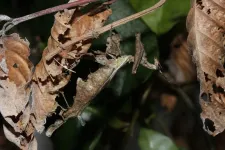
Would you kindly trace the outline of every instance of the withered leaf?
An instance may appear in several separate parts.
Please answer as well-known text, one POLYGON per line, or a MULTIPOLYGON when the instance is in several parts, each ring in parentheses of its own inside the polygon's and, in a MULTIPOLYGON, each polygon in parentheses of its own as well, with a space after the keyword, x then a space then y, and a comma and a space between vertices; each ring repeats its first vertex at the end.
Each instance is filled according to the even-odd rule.
POLYGON ((36 141, 33 135, 34 129, 32 125, 29 121, 30 115, 30 108, 29 103, 30 91, 29 84, 31 80, 32 74, 32 65, 28 58, 30 54, 28 41, 23 40, 16 34, 12 34, 12 35, 1 37, 0 42, 1 47, 0 50, 0 94, 1 98, 0 105, 0 111, 2 115, 6 121, 4 128, 5 135, 7 139, 14 143, 22 149, 28 150, 31 145, 36 145, 36 141))
MULTIPOLYGON (((119 35, 114 35, 114 37, 112 37, 108 38, 108 42, 106 52, 104 53, 98 51, 94 53, 98 55, 95 56, 96 63, 97 62, 103 65, 103 66, 93 73, 88 74, 88 79, 85 81, 80 78, 78 78, 76 88, 76 94, 74 97, 74 102, 72 106, 66 111, 62 113, 62 120, 58 120, 47 129, 46 134, 46 135, 51 136, 54 131, 58 128, 67 120, 72 117, 78 117, 78 119, 80 115, 84 109, 91 101, 106 85, 113 78, 120 68, 127 64, 127 63, 132 62, 134 61, 134 57, 130 55, 129 55, 119 56, 119 55, 121 51, 120 50, 120 42, 119 35), (112 46, 112 42, 116 42, 114 46, 112 46), (111 56, 111 58, 108 58, 107 55, 111 56)), ((150 64, 145 57, 139 58, 143 60, 140 64, 149 69, 156 69, 157 65, 150 64), (152 66, 156 67, 154 68, 150 67, 152 66)), ((144 49, 142 49, 142 50, 144 54, 144 49)))
POLYGON ((51 36, 49 37, 48 44, 43 53, 42 58, 40 62, 36 67, 33 78, 32 91, 33 104, 32 105, 32 114, 34 114, 32 121, 35 127, 38 132, 42 132, 44 130, 44 126, 47 117, 52 115, 58 106, 57 102, 55 100, 59 93, 63 88, 70 80, 71 76, 71 72, 64 68, 72 69, 71 68, 76 66, 79 62, 81 57, 87 53, 91 45, 91 39, 79 42, 69 46, 65 49, 61 48, 61 45, 69 41, 73 38, 82 36, 84 34, 102 26, 107 19, 111 13, 111 9, 106 9, 99 12, 95 14, 90 15, 90 11, 84 14, 80 11, 80 7, 72 10, 66 10, 63 12, 58 12, 55 16, 55 21, 51 31, 51 36), (49 60, 44 59, 46 55, 55 51, 57 49, 61 49, 61 52, 49 60))
POLYGON ((87 81, 84 81, 80 78, 78 78, 77 82, 76 95, 74 98, 74 103, 72 107, 65 112, 63 116, 66 118, 71 117, 77 117, 87 105, 105 86, 115 75, 119 69, 129 62, 130 62, 131 58, 131 56, 127 55, 129 56, 123 56, 119 57, 116 59, 108 60, 108 64, 102 67, 95 72, 89 75, 87 81))
POLYGON ((225 82, 224 77, 225 73, 224 64, 224 58, 225 50, 224 52, 225 20, 225 1, 221 0, 194 0, 193 5, 189 13, 187 20, 187 28, 189 32, 188 42, 189 46, 192 51, 194 60, 197 67, 198 77, 200 81, 200 102, 202 109, 201 117, 204 125, 204 129, 210 134, 214 136, 221 132, 225 129, 225 90, 225 82))
POLYGON ((62 115, 64 119, 64 121, 60 120, 56 121, 55 124, 51 125, 46 132, 46 135, 51 136, 52 133, 58 128, 68 119, 72 117, 77 117, 81 114, 83 110, 91 101, 106 85, 113 78, 120 68, 127 64, 127 63, 131 61, 132 57, 133 56, 127 55, 129 56, 122 56, 115 59, 112 59, 108 60, 105 56, 105 61, 108 61, 107 65, 101 67, 95 72, 88 75, 88 80, 84 81, 80 78, 79 77, 77 81, 76 92, 76 96, 74 96, 74 102, 72 106, 65 112, 62 115))

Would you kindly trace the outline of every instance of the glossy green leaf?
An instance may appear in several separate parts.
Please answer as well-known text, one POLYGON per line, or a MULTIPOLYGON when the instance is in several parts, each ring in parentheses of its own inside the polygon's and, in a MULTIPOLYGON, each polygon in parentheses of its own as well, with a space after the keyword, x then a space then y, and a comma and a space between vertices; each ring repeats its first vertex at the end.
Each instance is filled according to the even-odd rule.
POLYGON ((151 129, 141 128, 138 140, 139 145, 141 150, 178 150, 177 146, 176 146, 170 138, 162 134, 152 130, 151 129))
MULTIPOLYGON (((182 19, 186 17, 188 12, 190 8, 190 0, 167 0, 165 4, 162 7, 155 11, 143 17, 142 18, 146 24, 150 27, 152 31, 159 35, 167 32, 177 23, 182 19)), ((138 11, 140 11, 148 8, 152 6, 160 0, 130 0, 130 2, 135 10, 138 11)))

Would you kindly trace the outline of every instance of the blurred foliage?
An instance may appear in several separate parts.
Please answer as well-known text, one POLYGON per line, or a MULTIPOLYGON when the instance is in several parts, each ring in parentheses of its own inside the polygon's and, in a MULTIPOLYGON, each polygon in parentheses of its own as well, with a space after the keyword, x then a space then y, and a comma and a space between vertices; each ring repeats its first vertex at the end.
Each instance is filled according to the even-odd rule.
MULTIPOLYGON (((150 28, 150 29, 158 35, 159 35, 163 34, 167 32, 176 24, 184 18, 186 17, 191 5, 190 2, 190 0, 167 0, 165 4, 160 8, 154 12, 142 17, 145 22, 150 28)), ((152 6, 157 2, 160 0, 147 0, 149 1, 143 0, 130 0, 131 3, 135 10, 140 11, 152 6)))
POLYGON ((171 139, 155 131, 149 129, 143 128, 141 128, 140 131, 139 139, 138 139, 141 150, 178 150, 178 149, 175 144, 171 141, 171 139))
MULTIPOLYGON (((213 148, 214 141, 202 129, 199 113, 200 111, 198 101, 198 84, 194 83, 182 86, 169 83, 166 77, 157 71, 154 72, 139 66, 136 76, 131 74, 131 64, 128 64, 120 70, 112 80, 82 113, 81 117, 86 123, 83 127, 79 119, 75 118, 69 120, 59 129, 53 134, 52 139, 55 150, 129 150, 176 150, 181 147, 184 149, 197 150, 201 149, 208 150, 213 148), (168 110, 161 104, 162 94, 167 95, 171 95, 177 99, 172 110, 168 110)), ((190 0, 167 0, 166 4, 154 12, 139 19, 130 22, 113 30, 121 35, 122 40, 121 49, 123 54, 134 54, 135 46, 135 33, 139 32, 142 33, 142 39, 147 55, 149 62, 153 62, 154 57, 158 57, 165 70, 164 62, 170 52, 169 46, 172 39, 186 29, 185 25, 185 21, 190 5, 190 0)), ((15 27, 12 31, 18 32, 23 36, 27 37, 31 43, 32 53, 32 62, 38 62, 43 48, 46 45, 54 19, 53 15, 48 15, 23 23, 15 27)), ((20 16, 53 6, 68 2, 68 0, 26 0, 22 1, 16 0, 2 0, 0 1, 1 13, 14 17, 20 16)), ((157 0, 118 0, 111 6, 113 13, 107 23, 109 23, 125 17, 152 6, 157 0)), ((106 32, 93 42, 91 50, 100 50, 104 51, 106 47, 106 38, 110 36, 110 32, 106 32)), ((65 90, 66 99, 71 102, 75 91, 77 75, 73 75, 72 80, 65 90)), ((83 60, 77 67, 86 72, 92 72, 94 64, 83 60)))

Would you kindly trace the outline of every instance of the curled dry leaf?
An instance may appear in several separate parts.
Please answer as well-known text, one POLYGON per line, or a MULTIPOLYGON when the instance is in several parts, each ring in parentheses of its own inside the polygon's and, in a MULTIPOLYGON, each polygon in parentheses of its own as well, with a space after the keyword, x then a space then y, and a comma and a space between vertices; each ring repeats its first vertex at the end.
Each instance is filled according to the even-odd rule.
POLYGON ((201 88, 200 93, 200 102, 202 109, 201 117, 204 125, 204 129, 210 134, 214 136, 221 132, 225 129, 225 82, 224 78, 225 72, 225 62, 224 56, 225 52, 224 48, 225 24, 225 0, 194 0, 193 5, 189 13, 187 20, 187 28, 189 32, 188 42, 189 46, 193 53, 193 57, 197 67, 198 77, 200 81, 201 88))
POLYGON ((192 61, 192 59, 188 52, 187 39, 185 35, 183 34, 178 34, 174 39, 171 44, 171 52, 170 57, 167 61, 166 64, 168 65, 169 71, 174 78, 174 80, 175 82, 180 84, 190 82, 195 80, 196 78, 196 70, 192 61))
MULTIPOLYGON (((21 39, 16 34, 6 37, 5 36, 0 39, 0 91, 1 98, 0 105, 0 110, 6 122, 4 127, 4 131, 7 138, 23 150, 33 150, 37 149, 37 143, 33 134, 35 130, 42 132, 45 128, 46 118, 54 113, 57 107, 61 108, 61 112, 59 113, 65 120, 57 120, 48 130, 49 135, 66 120, 71 117, 78 116, 85 107, 105 86, 112 78, 121 67, 130 61, 134 61, 133 56, 123 56, 119 57, 120 51, 117 53, 110 52, 111 56, 116 56, 112 59, 102 58, 106 61, 106 65, 102 67, 94 73, 89 75, 86 82, 81 79, 77 79, 77 88, 76 95, 73 106, 66 111, 56 102, 56 98, 70 80, 71 76, 71 69, 75 67, 79 62, 82 56, 87 54, 91 44, 91 38, 83 40, 70 44, 71 39, 79 38, 88 33, 98 28, 102 27, 104 23, 111 14, 111 9, 107 8, 107 5, 114 1, 111 1, 95 8, 88 12, 82 13, 82 7, 78 7, 72 10, 65 10, 56 14, 55 17, 55 22, 51 30, 51 36, 49 37, 48 44, 43 53, 41 61, 36 67, 34 74, 32 75, 31 71, 32 65, 28 59, 29 53, 29 46, 28 42, 21 39), (56 50, 54 57, 46 59, 48 54, 53 54, 56 50), (29 101, 31 89, 32 91, 32 99, 29 101), (67 42, 67 47, 61 45, 66 45, 67 42)), ((118 40, 114 45, 111 42, 111 47, 118 48, 119 42, 118 40)), ((144 60, 143 65, 148 68, 152 68, 152 65, 149 66, 144 60)), ((156 69, 155 64, 153 68, 156 69)), ((110 40, 116 40, 117 38, 110 40)))
POLYGON ((64 120, 57 120, 54 124, 50 126, 46 132, 46 135, 49 136, 58 128, 68 119, 72 117, 79 117, 83 110, 91 101, 107 84, 113 78, 120 68, 124 66, 126 64, 131 61, 132 57, 133 56, 128 55, 126 56, 122 56, 115 59, 111 59, 109 60, 105 57, 100 56, 101 62, 102 64, 103 58, 105 62, 106 60, 105 66, 100 67, 97 71, 88 75, 88 79, 85 81, 80 78, 79 77, 77 81, 76 92, 76 96, 74 96, 74 102, 72 106, 65 112, 64 111, 63 116, 64 120))
POLYGON ((33 118, 32 121, 37 131, 41 132, 44 130, 44 126, 47 117, 52 115, 58 106, 56 98, 59 94, 61 89, 69 82, 71 76, 71 72, 69 70, 76 66, 79 62, 81 57, 87 53, 91 45, 91 38, 84 41, 80 41, 64 49, 59 46, 69 41, 73 38, 82 36, 84 34, 102 26, 107 19, 111 13, 111 9, 107 9, 107 8, 96 11, 95 10, 82 14, 80 7, 72 10, 65 10, 64 12, 60 12, 55 15, 55 21, 51 31, 51 36, 49 37, 48 44, 43 53, 42 58, 40 62, 37 66, 35 70, 33 78, 32 91, 32 96, 33 100, 32 109, 33 118), (46 55, 56 50, 57 49, 62 49, 61 52, 49 60, 44 59, 46 55))
POLYGON ((120 47, 120 36, 117 34, 113 33, 110 37, 107 38, 107 43, 108 41, 107 47, 105 53, 104 53, 100 51, 96 51, 95 54, 98 54, 95 57, 95 61, 102 65, 104 65, 98 69, 98 70, 93 73, 89 74, 87 79, 88 80, 84 81, 80 78, 79 77, 77 81, 76 92, 76 96, 74 96, 74 102, 72 106, 66 111, 62 114, 63 118, 58 120, 47 129, 46 134, 47 136, 51 136, 53 132, 57 129, 67 120, 72 117, 79 117, 83 110, 91 101, 105 86, 113 77, 120 68, 127 63, 127 62, 132 61, 133 57, 131 56, 120 56, 121 52, 120 47), (107 56, 111 57, 111 59, 108 59, 107 56))
POLYGON ((108 64, 102 67, 92 74, 89 75, 87 81, 84 81, 80 78, 78 78, 76 90, 76 95, 74 98, 74 103, 70 109, 69 109, 62 115, 66 118, 72 117, 76 117, 80 115, 80 114, 87 105, 105 86, 108 82, 112 79, 119 69, 129 62, 130 62, 131 58, 128 54, 128 56, 123 56, 119 57, 116 59, 108 60, 108 64))
MULTIPOLYGON (((134 57, 130 55, 128 55, 120 56, 121 53, 120 48, 120 40, 119 35, 115 34, 114 34, 106 40, 108 41, 107 47, 105 53, 101 52, 96 52, 97 55, 95 57, 96 62, 103 65, 102 67, 101 67, 95 72, 88 75, 88 79, 85 81, 78 77, 76 89, 76 94, 74 97, 74 102, 72 106, 66 111, 62 113, 63 119, 59 120, 58 120, 47 129, 46 134, 47 136, 51 136, 54 131, 58 128, 68 119, 72 117, 79 117, 83 110, 100 91, 105 87, 107 83, 111 81, 111 80, 118 71, 119 69, 125 65, 130 62, 133 62, 137 69, 138 65, 134 62, 134 57), (106 57, 108 56, 112 57, 110 58, 106 57)), ((146 57, 142 55, 139 59, 143 61, 140 64, 149 69, 156 69, 158 66, 151 64, 147 61, 146 57), (151 67, 154 66, 154 68, 151 67)), ((142 48, 143 53, 145 53, 144 48, 142 48)), ((137 41, 140 42, 142 41, 137 41)))
POLYGON ((2 115, 6 121, 4 125, 4 130, 6 138, 22 149, 28 149, 32 147, 32 146, 36 147, 36 141, 33 135, 34 129, 32 125, 29 121, 30 115, 30 108, 29 104, 30 90, 29 85, 32 75, 32 65, 28 58, 30 53, 29 48, 29 44, 27 41, 23 40, 16 34, 11 35, 6 37, 2 37, 0 40, 0 91, 1 100, 0 103, 0 110, 2 115))

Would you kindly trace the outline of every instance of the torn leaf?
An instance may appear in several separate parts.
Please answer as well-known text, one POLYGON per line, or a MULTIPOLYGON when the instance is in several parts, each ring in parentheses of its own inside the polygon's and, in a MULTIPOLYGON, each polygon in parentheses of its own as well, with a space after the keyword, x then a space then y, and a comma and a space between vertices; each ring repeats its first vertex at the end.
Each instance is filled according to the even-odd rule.
POLYGON ((87 54, 88 50, 91 45, 92 39, 83 40, 69 46, 65 49, 61 48, 61 45, 69 42, 72 38, 79 37, 97 28, 102 27, 107 19, 111 13, 111 9, 104 9, 92 15, 92 10, 83 14, 81 10, 83 7, 78 7, 71 10, 64 10, 64 12, 58 12, 55 16, 55 21, 51 31, 51 36, 49 37, 48 44, 43 53, 42 58, 40 62, 36 67, 33 78, 32 89, 32 96, 33 100, 32 109, 32 114, 34 114, 32 121, 35 127, 38 132, 42 132, 44 130, 44 126, 47 117, 51 116, 53 114, 57 107, 60 107, 56 101, 55 101, 60 92, 70 80, 71 76, 71 71, 79 62, 82 56, 87 54), (59 48, 61 52, 53 57, 49 60, 44 59, 49 53, 53 53, 59 48))
POLYGON ((225 11, 224 4, 225 6, 225 1, 219 0, 194 0, 193 4, 188 16, 187 21, 187 28, 189 32, 188 43, 193 56, 194 61, 197 67, 197 72, 198 78, 200 82, 200 102, 202 109, 201 117, 204 125, 204 129, 210 134, 214 136, 224 131, 225 127, 225 117, 224 113, 225 103, 225 86, 224 77, 225 73, 224 62, 224 57, 225 23, 225 11))
POLYGON ((93 73, 91 73, 86 81, 84 81, 80 78, 78 78, 77 83, 76 90, 76 94, 74 97, 74 102, 72 106, 65 112, 62 115, 64 119, 63 121, 61 120, 56 121, 55 123, 48 128, 46 132, 48 136, 52 136, 50 135, 58 128, 67 120, 72 117, 77 117, 81 114, 83 110, 91 101, 111 80, 115 75, 119 69, 129 62, 130 62, 132 56, 128 55, 130 56, 122 56, 115 59, 108 60, 106 59, 104 60, 108 61, 107 65, 103 66, 93 73))
POLYGON ((28 58, 30 54, 29 45, 28 41, 21 39, 18 34, 12 34, 12 35, 1 37, 0 42, 1 47, 0 50, 0 94, 1 98, 0 105, 0 111, 6 122, 4 125, 4 132, 7 139, 14 143, 22 149, 26 150, 31 146, 30 143, 35 144, 36 140, 35 140, 33 135, 34 129, 32 125, 29 121, 30 115, 30 109, 29 100, 31 89, 30 91, 29 85, 31 80, 32 74, 32 69, 33 65, 31 63, 28 58))

